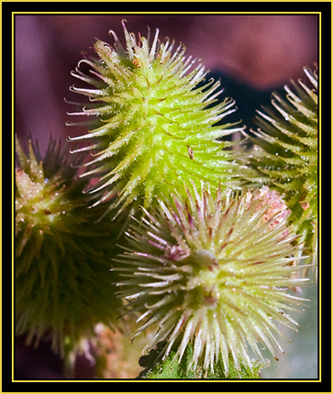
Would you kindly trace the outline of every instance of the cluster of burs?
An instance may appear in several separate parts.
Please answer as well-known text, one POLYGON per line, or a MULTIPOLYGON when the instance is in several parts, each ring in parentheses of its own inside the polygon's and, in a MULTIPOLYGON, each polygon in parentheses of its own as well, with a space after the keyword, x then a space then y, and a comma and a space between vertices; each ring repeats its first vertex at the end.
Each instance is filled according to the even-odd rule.
POLYGON ((38 345, 42 338, 51 338, 53 350, 71 361, 77 352, 86 351, 88 344, 96 335, 96 326, 100 323, 120 333, 125 325, 133 327, 133 337, 143 337, 150 364, 141 378, 154 378, 163 365, 181 366, 184 376, 198 378, 259 378, 259 369, 268 364, 261 351, 262 347, 268 348, 274 358, 284 351, 278 341, 283 325, 297 331, 298 324, 292 316, 307 301, 302 296, 302 285, 308 281, 309 267, 317 267, 317 195, 318 115, 317 72, 304 67, 305 78, 285 87, 285 97, 273 93, 270 107, 257 112, 257 130, 249 130, 241 123, 228 123, 228 115, 236 110, 233 99, 221 99, 220 81, 209 79, 202 63, 184 55, 185 47, 167 39, 163 43, 157 34, 137 37, 123 23, 125 47, 112 31, 114 45, 99 41, 94 44, 95 55, 81 60, 72 75, 80 81, 69 90, 85 97, 70 114, 80 121, 67 124, 85 131, 82 135, 70 137, 65 144, 50 138, 45 155, 41 156, 37 141, 29 140, 27 153, 16 139, 15 203, 15 288, 16 334, 26 334, 28 343, 38 345))

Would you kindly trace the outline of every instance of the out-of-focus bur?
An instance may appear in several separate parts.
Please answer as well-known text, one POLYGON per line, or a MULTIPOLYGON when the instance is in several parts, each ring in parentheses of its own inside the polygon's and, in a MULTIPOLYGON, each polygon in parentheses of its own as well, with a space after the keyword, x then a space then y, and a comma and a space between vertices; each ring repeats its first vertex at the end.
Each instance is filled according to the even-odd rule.
POLYGON ((61 146, 61 143, 50 138, 47 151, 42 161, 37 144, 30 141, 27 156, 16 139, 17 166, 15 172, 15 288, 16 334, 27 334, 27 341, 37 346, 41 338, 51 338, 53 350, 63 356, 67 353, 87 349, 86 340, 93 336, 95 324, 99 322, 114 325, 116 317, 115 308, 121 305, 114 295, 114 287, 110 285, 115 279, 114 273, 110 273, 110 258, 117 253, 113 236, 117 234, 110 221, 95 222, 100 212, 88 209, 89 203, 82 191, 88 181, 76 178, 76 165, 81 163, 82 157, 77 156, 74 160, 67 150, 67 145, 61 146))
POLYGON ((251 182, 265 184, 283 194, 286 203, 291 212, 288 222, 295 226, 297 233, 301 235, 306 248, 304 248, 305 254, 309 256, 313 263, 317 263, 318 225, 318 74, 305 66, 304 71, 308 80, 308 85, 300 80, 298 84, 292 81, 292 87, 285 85, 286 99, 273 92, 272 107, 259 112, 256 121, 260 129, 245 134, 255 145, 248 163, 257 171, 257 175, 248 178, 251 182))

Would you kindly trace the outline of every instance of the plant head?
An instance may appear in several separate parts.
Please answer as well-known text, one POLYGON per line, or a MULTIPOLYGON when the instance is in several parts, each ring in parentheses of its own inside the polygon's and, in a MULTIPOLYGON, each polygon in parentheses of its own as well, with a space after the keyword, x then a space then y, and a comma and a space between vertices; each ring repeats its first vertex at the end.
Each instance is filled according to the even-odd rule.
POLYGON ((93 141, 89 145, 75 152, 90 151, 95 158, 84 165, 87 169, 84 176, 98 178, 98 183, 88 191, 96 195, 96 205, 109 199, 109 211, 116 209, 113 215, 117 215, 128 205, 137 207, 140 203, 147 208, 156 197, 170 194, 170 190, 181 187, 186 182, 193 181, 198 186, 201 180, 205 180, 216 186, 222 178, 222 187, 239 184, 239 166, 233 161, 235 156, 229 148, 234 144, 230 141, 222 141, 220 138, 241 130, 240 126, 221 122, 229 114, 235 111, 233 99, 218 101, 221 91, 219 81, 205 81, 206 72, 203 65, 190 57, 184 57, 185 47, 181 45, 175 50, 174 42, 170 43, 168 39, 163 43, 158 39, 158 29, 152 40, 140 35, 138 41, 133 33, 129 33, 123 22, 126 45, 125 49, 111 30, 115 42, 115 48, 104 42, 96 41, 94 48, 98 56, 81 60, 73 76, 90 85, 90 88, 72 87, 72 91, 88 97, 89 101, 80 111, 70 114, 94 118, 88 123, 89 133, 70 139, 93 141), (88 65, 89 71, 85 72, 80 69, 88 65))
POLYGON ((112 253, 117 253, 113 237, 116 233, 109 220, 96 223, 96 212, 88 208, 89 203, 82 192, 87 183, 77 178, 75 166, 79 157, 74 160, 65 147, 51 138, 43 161, 37 145, 29 141, 29 155, 24 153, 18 141, 16 142, 17 166, 15 173, 15 292, 16 330, 18 334, 27 334, 28 343, 34 341, 37 346, 42 337, 51 336, 53 349, 63 355, 66 347, 79 349, 83 340, 94 335, 94 325, 99 322, 114 324, 115 314, 114 307, 120 305, 115 296, 111 282, 116 279, 110 272, 110 264, 112 253))
POLYGON ((268 189, 234 196, 231 191, 224 198, 219 188, 212 197, 208 185, 203 185, 199 192, 194 186, 194 193, 187 190, 188 196, 187 201, 174 194, 172 203, 160 200, 157 208, 149 212, 144 209, 145 217, 142 223, 135 220, 127 233, 129 245, 118 259, 114 269, 125 279, 116 284, 120 289, 118 294, 128 304, 124 307, 128 312, 138 314, 137 322, 143 323, 137 331, 136 336, 146 330, 151 329, 146 350, 152 350, 159 342, 166 341, 158 356, 165 358, 174 350, 180 362, 188 345, 193 346, 193 354, 189 368, 196 369, 198 365, 205 371, 213 371, 215 363, 222 358, 227 376, 230 354, 237 369, 244 363, 251 369, 251 353, 265 363, 257 343, 263 343, 275 357, 276 349, 283 351, 276 338, 280 331, 280 324, 296 330, 297 323, 290 315, 303 300, 292 294, 291 288, 301 285, 306 279, 301 279, 297 273, 305 266, 297 266, 299 249, 293 229, 287 225, 289 212, 277 193, 269 194, 268 189))
POLYGON ((257 184, 258 180, 284 195, 284 199, 291 212, 289 222, 295 226, 297 233, 302 235, 307 249, 306 253, 311 255, 314 261, 317 257, 318 187, 318 75, 308 68, 303 68, 311 87, 301 81, 297 84, 292 81, 292 87, 284 86, 287 93, 286 98, 274 93, 272 103, 273 108, 265 108, 256 119, 259 129, 247 135, 256 146, 249 159, 249 164, 256 169, 258 173, 257 177, 248 179, 257 184))

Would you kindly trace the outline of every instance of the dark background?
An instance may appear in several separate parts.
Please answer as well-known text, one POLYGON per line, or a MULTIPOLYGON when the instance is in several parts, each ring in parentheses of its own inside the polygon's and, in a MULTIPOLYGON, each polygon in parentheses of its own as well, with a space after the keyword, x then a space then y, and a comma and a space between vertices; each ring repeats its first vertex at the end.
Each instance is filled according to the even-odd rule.
POLYGON ((233 97, 240 111, 233 117, 251 126, 251 121, 256 109, 269 100, 271 91, 280 89, 292 79, 304 78, 303 66, 307 65, 313 68, 318 61, 318 15, 130 15, 15 15, 15 129, 18 136, 31 135, 39 140, 42 151, 47 142, 50 134, 64 138, 79 132, 64 125, 66 121, 73 120, 65 113, 73 111, 73 107, 64 102, 64 98, 80 101, 81 97, 69 92, 68 88, 78 81, 69 74, 82 58, 81 50, 93 54, 92 46, 97 38, 113 44, 113 39, 108 33, 112 28, 123 42, 121 20, 126 18, 129 31, 146 35, 148 25, 152 32, 159 28, 161 41, 167 36, 172 40, 184 43, 187 49, 186 55, 201 58, 206 68, 212 70, 212 74, 216 79, 221 78, 222 85, 225 89, 222 97, 233 97))

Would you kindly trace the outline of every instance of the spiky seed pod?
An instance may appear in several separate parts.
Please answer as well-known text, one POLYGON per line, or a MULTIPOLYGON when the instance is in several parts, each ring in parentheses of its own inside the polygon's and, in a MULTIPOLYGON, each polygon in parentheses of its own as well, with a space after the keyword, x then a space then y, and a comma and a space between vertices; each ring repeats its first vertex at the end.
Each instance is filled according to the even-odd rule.
POLYGON ((292 228, 287 226, 287 215, 275 207, 266 205, 259 192, 252 196, 249 192, 234 198, 230 192, 225 199, 219 189, 213 199, 208 187, 203 186, 200 193, 194 187, 194 195, 187 190, 189 200, 185 202, 173 195, 173 204, 159 200, 159 206, 150 213, 144 209, 145 215, 142 223, 136 220, 127 233, 130 248, 116 260, 114 269, 127 279, 116 284, 120 287, 119 296, 127 302, 128 313, 139 313, 138 322, 144 322, 134 336, 155 326, 156 330, 146 347, 149 352, 158 342, 167 341, 160 354, 164 359, 175 347, 177 356, 181 359, 188 344, 193 345, 193 355, 190 365, 194 370, 198 366, 213 371, 215 362, 222 358, 227 376, 230 353, 238 370, 241 366, 240 359, 251 368, 250 350, 264 362, 257 342, 263 343, 275 357, 275 348, 282 350, 275 336, 280 333, 280 324, 295 329, 298 323, 288 314, 303 300, 289 293, 289 288, 301 285, 306 279, 293 274, 302 268, 291 263, 297 261, 298 247, 294 245, 296 238, 292 228))
POLYGON ((71 75, 93 86, 89 88, 70 87, 72 91, 88 97, 90 102, 79 111, 70 115, 83 115, 95 117, 89 127, 89 133, 70 139, 75 140, 93 140, 92 144, 77 151, 91 151, 95 158, 86 164, 88 170, 84 175, 98 178, 98 183, 89 191, 98 195, 96 204, 111 197, 118 196, 109 204, 109 210, 116 208, 118 215, 123 208, 134 201, 147 207, 155 196, 168 195, 170 190, 176 187, 180 189, 185 181, 193 180, 198 186, 200 180, 206 180, 217 186, 220 178, 225 183, 234 182, 238 175, 238 167, 233 161, 235 155, 223 148, 230 148, 233 142, 217 140, 242 129, 234 124, 221 124, 221 120, 235 110, 234 102, 231 98, 219 103, 217 99, 221 92, 219 81, 210 80, 204 84, 206 72, 204 67, 201 63, 184 56, 185 48, 181 45, 174 51, 174 42, 160 42, 158 29, 152 41, 140 35, 138 42, 133 33, 129 33, 123 21, 126 48, 122 47, 115 33, 111 31, 115 41, 115 49, 105 42, 97 41, 94 47, 99 59, 91 58, 84 59, 79 62, 80 67, 84 64, 90 66, 90 73, 86 74, 78 68, 71 75))
POLYGON ((78 180, 72 164, 79 164, 77 156, 73 162, 73 156, 68 153, 66 145, 62 146, 51 138, 43 161, 37 145, 29 141, 29 152, 28 157, 23 151, 18 141, 16 145, 17 163, 15 174, 15 294, 16 328, 17 334, 27 333, 27 342, 38 344, 41 338, 47 336, 51 336, 53 350, 64 356, 65 348, 69 350, 79 349, 84 340, 94 335, 94 325, 100 321, 113 324, 116 317, 114 310, 115 306, 120 305, 114 294, 114 288, 110 285, 115 279, 109 270, 112 253, 117 253, 112 238, 112 229, 110 221, 94 223, 100 213, 87 208, 89 204, 82 193, 87 181, 78 180))
POLYGON ((316 260, 318 196, 318 90, 318 75, 306 67, 304 71, 312 87, 310 88, 300 80, 298 85, 292 81, 293 89, 285 85, 286 99, 277 94, 273 93, 272 108, 265 108, 263 112, 258 111, 259 116, 255 119, 260 129, 252 132, 256 138, 251 135, 247 135, 258 148, 253 151, 253 156, 250 160, 251 165, 259 171, 260 181, 279 191, 283 195, 291 214, 288 221, 297 227, 297 232, 303 235, 305 243, 316 260))

